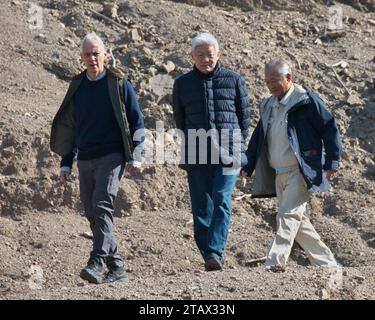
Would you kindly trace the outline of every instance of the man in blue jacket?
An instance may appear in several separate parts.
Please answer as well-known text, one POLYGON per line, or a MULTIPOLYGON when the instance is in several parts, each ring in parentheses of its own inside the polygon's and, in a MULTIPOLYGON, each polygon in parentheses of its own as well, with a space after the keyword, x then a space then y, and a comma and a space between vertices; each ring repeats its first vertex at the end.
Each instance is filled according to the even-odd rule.
POLYGON ((113 223, 114 203, 120 184, 120 180, 125 169, 131 173, 139 173, 141 163, 141 152, 134 152, 142 147, 144 123, 134 90, 131 83, 112 70, 106 68, 107 52, 101 39, 96 34, 89 34, 81 41, 81 57, 86 67, 85 71, 73 78, 63 102, 58 111, 53 121, 50 140, 51 150, 62 156, 60 172, 60 178, 65 184, 69 179, 74 158, 77 154, 80 186, 80 196, 84 206, 85 215, 89 221, 93 236, 93 246, 87 266, 81 270, 80 276, 85 280, 94 283, 121 281, 127 280, 127 274, 124 268, 123 260, 118 251, 116 238, 113 233, 113 223), (108 272, 104 279, 102 274, 104 265, 108 267, 108 272))
POLYGON ((276 234, 266 259, 266 268, 277 271, 284 270, 292 248, 294 240, 304 249, 313 265, 335 267, 337 263, 331 251, 322 241, 306 215, 306 208, 309 197, 309 191, 324 191, 328 189, 330 180, 334 177, 338 169, 341 150, 340 136, 335 120, 323 102, 317 95, 303 87, 293 83, 291 69, 288 63, 278 58, 267 63, 265 67, 265 79, 272 96, 262 101, 260 108, 260 120, 253 133, 247 150, 248 164, 242 168, 241 173, 243 177, 250 178, 255 170, 253 186, 253 197, 271 197, 276 195, 278 200, 277 229, 276 234))
POLYGON ((193 70, 179 77, 175 82, 173 92, 173 106, 176 125, 183 137, 181 167, 187 171, 194 225, 194 239, 205 262, 205 270, 210 271, 223 269, 224 251, 229 229, 231 214, 231 197, 239 170, 246 162, 244 143, 250 123, 250 103, 244 78, 237 73, 221 66, 219 62, 220 53, 218 43, 214 36, 208 33, 203 33, 196 36, 192 41, 192 58, 194 62, 193 70))

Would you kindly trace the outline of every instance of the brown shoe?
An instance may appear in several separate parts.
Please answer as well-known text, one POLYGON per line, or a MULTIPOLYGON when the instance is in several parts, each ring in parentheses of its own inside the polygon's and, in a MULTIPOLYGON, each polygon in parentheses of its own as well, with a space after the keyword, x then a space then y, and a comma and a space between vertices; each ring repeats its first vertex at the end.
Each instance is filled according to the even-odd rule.
POLYGON ((217 259, 212 257, 213 258, 208 258, 205 262, 205 270, 208 271, 215 271, 222 270, 223 268, 223 266, 221 262, 217 259))

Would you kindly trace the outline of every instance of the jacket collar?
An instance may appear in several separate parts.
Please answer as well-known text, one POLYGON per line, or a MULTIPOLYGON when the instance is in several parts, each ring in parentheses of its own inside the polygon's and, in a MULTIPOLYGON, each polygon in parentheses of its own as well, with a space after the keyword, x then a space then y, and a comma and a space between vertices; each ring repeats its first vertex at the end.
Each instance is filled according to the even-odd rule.
POLYGON ((204 79, 209 79, 213 77, 220 71, 221 67, 220 61, 219 63, 218 61, 213 71, 208 74, 204 74, 197 69, 195 65, 193 67, 193 71, 200 77, 204 79))
POLYGON ((274 106, 278 105, 282 105, 288 108, 288 112, 293 111, 298 108, 306 104, 310 103, 311 99, 311 90, 303 86, 295 85, 293 84, 283 98, 279 101, 277 97, 272 96, 267 99, 263 109, 263 111, 267 111, 274 106), (306 92, 300 92, 302 87, 306 92), (287 107, 292 101, 293 104, 287 107))
POLYGON ((304 86, 303 87, 306 91, 306 98, 303 99, 298 102, 289 109, 289 112, 291 112, 307 104, 311 103, 311 102, 316 100, 316 95, 309 89, 304 86))
MULTIPOLYGON (((273 106, 280 103, 281 104, 286 105, 288 101, 291 97, 291 95, 296 89, 295 85, 293 83, 293 85, 289 90, 287 93, 280 101, 276 98, 272 96, 264 100, 262 104, 260 109, 263 127, 264 134, 266 134, 268 127, 268 122, 271 114, 271 110, 273 106)), ((287 112, 289 113, 305 105, 310 103, 313 98, 311 95, 313 93, 308 88, 304 87, 302 88, 306 90, 306 98, 304 98, 300 100, 295 104, 289 108, 288 108, 287 112)))
POLYGON ((295 89, 295 87, 293 83, 292 82, 291 86, 287 92, 281 100, 279 100, 279 103, 283 105, 287 105, 289 99, 295 89))

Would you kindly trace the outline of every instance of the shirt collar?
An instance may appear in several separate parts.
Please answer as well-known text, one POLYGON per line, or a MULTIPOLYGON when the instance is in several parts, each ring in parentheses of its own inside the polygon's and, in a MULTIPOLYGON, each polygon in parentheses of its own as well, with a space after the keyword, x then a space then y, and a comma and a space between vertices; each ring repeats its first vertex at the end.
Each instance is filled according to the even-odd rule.
POLYGON ((86 71, 86 75, 88 79, 88 80, 92 81, 96 81, 100 80, 106 76, 107 72, 105 69, 104 72, 99 75, 96 79, 92 79, 86 71))

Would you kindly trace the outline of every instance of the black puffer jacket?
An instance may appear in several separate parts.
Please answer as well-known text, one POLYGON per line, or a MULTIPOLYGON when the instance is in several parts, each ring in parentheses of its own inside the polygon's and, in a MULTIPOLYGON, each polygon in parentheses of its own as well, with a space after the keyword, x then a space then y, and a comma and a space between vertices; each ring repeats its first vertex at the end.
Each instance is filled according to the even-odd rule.
MULTIPOLYGON (((217 154, 214 155, 215 146, 211 151, 211 145, 220 146, 219 150, 229 152, 229 156, 238 156, 241 162, 237 164, 243 166, 247 163, 246 157, 244 153, 246 149, 244 144, 250 124, 250 101, 244 78, 239 74, 233 71, 223 67, 218 63, 214 71, 210 75, 205 75, 199 72, 196 68, 175 80, 173 91, 173 102, 174 116, 178 130, 179 129, 183 131, 185 140, 185 153, 181 160, 182 167, 186 169, 195 164, 204 164, 199 159, 200 156, 205 158, 202 149, 207 147, 207 163, 211 163, 216 164, 217 154), (214 133, 216 128, 219 137, 218 144, 213 143, 213 139, 209 138, 203 143, 204 139, 198 140, 194 134, 194 130, 199 130, 200 128, 202 132, 214 133), (234 135, 239 140, 239 144, 233 144, 233 139, 234 135), (194 142, 196 146, 194 149, 194 142)), ((232 166, 234 161, 228 161, 234 157, 224 158, 221 154, 219 161, 222 165, 232 166)))

